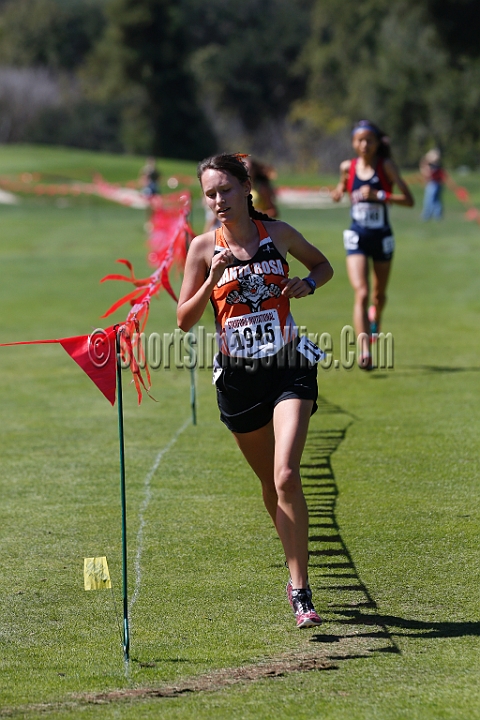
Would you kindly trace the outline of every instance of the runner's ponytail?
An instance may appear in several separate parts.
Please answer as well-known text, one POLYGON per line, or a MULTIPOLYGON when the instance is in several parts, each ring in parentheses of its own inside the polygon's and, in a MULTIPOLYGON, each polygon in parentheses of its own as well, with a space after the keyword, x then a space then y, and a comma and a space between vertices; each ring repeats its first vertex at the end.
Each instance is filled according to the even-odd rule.
POLYGON ((258 220, 275 221, 276 219, 269 216, 265 213, 256 210, 253 204, 253 198, 252 194, 249 194, 247 199, 248 205, 248 210, 250 218, 258 220))

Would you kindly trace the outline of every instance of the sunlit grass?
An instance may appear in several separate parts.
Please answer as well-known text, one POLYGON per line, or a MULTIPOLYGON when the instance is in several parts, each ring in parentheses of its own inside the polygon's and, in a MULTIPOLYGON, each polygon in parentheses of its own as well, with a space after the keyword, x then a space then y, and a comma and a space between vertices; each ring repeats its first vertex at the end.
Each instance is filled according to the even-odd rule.
MULTIPOLYGON (((368 373, 341 370, 319 371, 320 395, 326 400, 313 420, 303 469, 311 515, 311 580, 318 608, 327 621, 320 631, 297 632, 282 588, 287 577, 280 545, 262 506, 259 488, 218 417, 209 370, 198 372, 198 426, 188 425, 159 463, 146 504, 146 481, 157 457, 189 417, 190 375, 184 369, 153 372, 154 402, 146 398, 139 408, 125 372, 125 406, 130 596, 138 582, 138 597, 132 609, 132 661, 126 678, 112 593, 83 591, 83 557, 107 554, 113 581, 117 614, 121 616, 121 541, 116 412, 58 345, 1 348, 0 398, 1 486, 0 715, 16 708, 18 717, 182 718, 320 718, 328 720, 474 718, 480 715, 478 565, 479 506, 477 429, 480 376, 478 325, 480 306, 478 291, 480 227, 465 221, 459 201, 449 195, 444 223, 421 224, 419 204, 412 210, 396 208, 392 214, 397 246, 383 328, 395 337, 395 370, 368 373), (99 707, 83 703, 86 693, 176 684, 218 670, 314 653, 335 670, 299 673, 171 699, 124 700, 99 707), (331 523, 336 522, 342 545, 322 539, 331 523), (142 512, 145 523, 141 546, 137 537, 142 512), (140 577, 135 570, 135 558, 140 551, 140 577)), ((99 281, 121 256, 131 259, 141 277, 149 273, 145 252, 144 213, 85 198, 72 199, 62 208, 51 199, 24 196, 17 207, 2 206, 1 274, 2 342, 84 334, 101 323, 99 317, 127 286, 99 281)), ((282 210, 282 215, 324 251, 336 269, 333 281, 310 298, 293 303, 294 318, 313 332, 330 332, 337 358, 341 328, 351 322, 352 293, 345 272, 341 233, 348 221, 348 210, 282 210)), ((0 150, 0 174, 34 171, 86 177, 93 168, 115 182, 135 177, 143 160, 76 151, 7 147, 0 150)), ((148 330, 163 333, 175 329, 175 306, 164 293, 152 306, 148 330)), ((458 178, 476 194, 478 176, 458 178)), ((170 165, 164 171, 194 171, 194 165, 170 165)), ((206 311, 204 325, 212 331, 211 310, 206 311)), ((198 207, 194 221, 200 230, 203 217, 198 207)))

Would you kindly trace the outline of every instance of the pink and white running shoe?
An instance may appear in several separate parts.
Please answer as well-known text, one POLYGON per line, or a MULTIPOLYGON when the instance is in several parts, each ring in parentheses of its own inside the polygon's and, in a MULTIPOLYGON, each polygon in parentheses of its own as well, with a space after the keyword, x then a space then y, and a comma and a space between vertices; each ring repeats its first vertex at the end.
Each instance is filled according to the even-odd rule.
POLYGON ((315 610, 312 601, 312 593, 310 588, 294 589, 290 578, 287 584, 286 589, 287 597, 294 613, 296 617, 297 625, 298 629, 317 626, 321 624, 322 620, 315 610))

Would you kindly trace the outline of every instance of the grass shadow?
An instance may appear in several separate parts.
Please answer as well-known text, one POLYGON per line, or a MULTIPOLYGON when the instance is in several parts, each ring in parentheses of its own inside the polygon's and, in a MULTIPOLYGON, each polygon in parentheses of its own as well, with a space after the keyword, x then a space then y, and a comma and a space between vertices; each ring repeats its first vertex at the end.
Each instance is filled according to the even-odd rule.
MULTIPOLYGON (((333 615, 333 621, 349 625, 356 624, 355 639, 370 638, 375 642, 367 650, 400 653, 400 649, 378 609, 376 601, 361 578, 352 556, 342 536, 336 515, 336 509, 339 491, 332 465, 331 458, 346 437, 349 428, 357 418, 335 405, 329 403, 323 398, 319 398, 319 415, 342 415, 349 418, 344 426, 325 429, 310 429, 301 466, 304 491, 309 510, 310 581, 314 590, 327 592, 339 599, 329 604, 329 610, 333 615), (342 607, 351 614, 342 621, 336 618, 342 607), (377 641, 381 641, 382 648, 377 647, 377 641), (372 624, 377 627, 372 633, 372 624)), ((351 638, 353 633, 349 630, 343 635, 315 634, 312 638, 312 642, 332 643, 351 638)))
POLYGON ((381 614, 372 614, 367 618, 357 611, 350 609, 340 609, 336 611, 344 617, 338 619, 338 623, 349 625, 360 623, 364 624, 367 620, 373 624, 380 624, 388 627, 392 636, 424 639, 429 638, 480 637, 480 622, 466 621, 449 622, 441 621, 425 621, 402 618, 397 616, 381 614))
MULTIPOLYGON (((361 577, 350 552, 342 536, 336 515, 339 491, 331 460, 333 455, 345 439, 348 431, 356 418, 322 398, 318 402, 320 415, 336 415, 348 418, 347 422, 336 421, 336 426, 320 430, 312 428, 309 433, 302 461, 302 474, 304 490, 309 510, 310 522, 309 532, 310 550, 310 580, 314 591, 327 592, 336 599, 328 604, 328 618, 336 628, 334 633, 317 633, 311 637, 312 642, 334 645, 347 640, 364 641, 363 648, 370 652, 402 653, 395 639, 405 637, 416 639, 480 636, 480 621, 464 621, 452 622, 415 620, 380 613, 376 601, 361 577), (337 627, 345 626, 345 633, 339 633, 337 627)), ((431 372, 454 372, 479 370, 480 368, 445 368, 421 365, 421 369, 431 372)))
POLYGON ((431 374, 451 374, 465 372, 480 372, 480 366, 457 366, 423 365, 413 365, 411 366, 405 366, 410 370, 415 370, 431 374))

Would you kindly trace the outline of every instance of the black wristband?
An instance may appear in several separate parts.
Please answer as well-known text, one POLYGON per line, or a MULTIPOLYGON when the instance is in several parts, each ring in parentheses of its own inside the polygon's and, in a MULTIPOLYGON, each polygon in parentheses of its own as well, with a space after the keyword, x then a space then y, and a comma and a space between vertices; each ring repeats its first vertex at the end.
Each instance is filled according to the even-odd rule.
POLYGON ((304 281, 309 285, 311 289, 309 294, 313 294, 315 291, 317 286, 315 281, 314 279, 310 277, 305 277, 307 278, 303 278, 303 282, 304 281))

